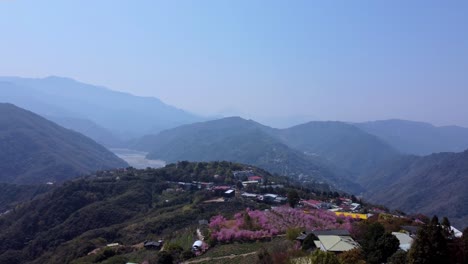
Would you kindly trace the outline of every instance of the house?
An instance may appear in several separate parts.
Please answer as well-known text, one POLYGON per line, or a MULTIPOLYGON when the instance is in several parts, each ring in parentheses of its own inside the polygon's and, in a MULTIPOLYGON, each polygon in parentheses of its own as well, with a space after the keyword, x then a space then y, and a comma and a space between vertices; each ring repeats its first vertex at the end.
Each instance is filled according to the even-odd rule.
POLYGON ((261 183, 263 182, 263 178, 260 176, 249 176, 248 179, 248 181, 258 181, 256 182, 261 183))
POLYGON ((316 247, 323 251, 333 252, 335 253, 339 253, 357 248, 359 247, 359 244, 355 241, 349 236, 331 235, 318 235, 318 240, 314 241, 316 247))
POLYGON ((451 230, 453 233, 455 237, 460 238, 463 236, 463 233, 459 230, 452 226, 451 225, 451 230))
POLYGON ((358 203, 351 203, 350 208, 351 211, 354 211, 360 209, 361 205, 358 203))
POLYGON ((224 192, 224 197, 230 198, 235 196, 235 190, 231 189, 228 190, 224 192))
POLYGON ((279 196, 275 194, 266 194, 264 195, 263 196, 263 201, 268 202, 272 202, 279 196))
POLYGON ((256 199, 258 195, 253 193, 243 192, 241 195, 242 197, 255 199, 255 197, 256 199))
POLYGON ((145 241, 144 244, 145 249, 159 250, 161 249, 163 244, 163 240, 160 240, 156 241, 145 241))
POLYGON ((310 207, 315 209, 319 209, 320 208, 322 203, 321 201, 313 200, 303 200, 302 203, 305 206, 310 207))
POLYGON ((279 203, 282 204, 287 202, 288 201, 287 197, 279 196, 277 196, 274 200, 275 203, 279 203))
POLYGON ((217 195, 224 195, 225 192, 231 189, 231 187, 229 186, 214 186, 212 189, 213 192, 217 195))
POLYGON ((409 250, 413 242, 413 238, 411 238, 408 234, 400 232, 392 232, 392 235, 396 236, 400 243, 400 249, 407 251, 409 250))
POLYGON ((257 181, 243 181, 242 183, 244 187, 247 187, 251 185, 257 185, 260 183, 257 181))

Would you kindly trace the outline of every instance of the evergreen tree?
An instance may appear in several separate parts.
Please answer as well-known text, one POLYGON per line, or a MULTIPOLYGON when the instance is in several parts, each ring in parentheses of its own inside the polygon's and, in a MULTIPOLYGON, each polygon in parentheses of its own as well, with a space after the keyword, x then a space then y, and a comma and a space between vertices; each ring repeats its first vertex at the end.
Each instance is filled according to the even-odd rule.
POLYGON ((388 257, 392 255, 398 250, 399 246, 399 242, 397 238, 393 235, 389 233, 385 233, 385 230, 381 223, 376 222, 369 225, 367 230, 364 236, 364 240, 361 241, 362 248, 364 252, 367 262, 371 264, 376 263, 381 263, 386 261, 388 257))
POLYGON ((434 216, 429 224, 423 227, 419 230, 416 238, 413 243, 408 256, 410 264, 432 264, 447 263, 449 258, 448 254, 448 250, 446 238, 444 235, 441 225, 439 225, 438 220, 436 216, 434 216))
POLYGON ((289 204, 292 208, 294 208, 300 200, 300 199, 299 195, 296 190, 293 190, 289 191, 287 196, 289 204))
POLYGON ((441 223, 442 228, 446 237, 450 239, 454 238, 454 233, 451 228, 451 225, 447 217, 444 217, 441 223))

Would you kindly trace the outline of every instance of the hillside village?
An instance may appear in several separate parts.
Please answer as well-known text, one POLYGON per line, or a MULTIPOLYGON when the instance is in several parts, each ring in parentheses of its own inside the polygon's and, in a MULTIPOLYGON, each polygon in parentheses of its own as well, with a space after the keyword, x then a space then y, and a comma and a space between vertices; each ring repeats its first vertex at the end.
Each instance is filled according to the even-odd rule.
MULTIPOLYGON (((144 241, 137 245, 130 246, 132 251, 142 252, 156 252, 148 259, 137 262, 126 262, 143 264, 160 263, 161 257, 184 263, 217 263, 225 258, 236 259, 242 263, 252 263, 258 256, 260 249, 252 251, 248 249, 238 254, 219 255, 219 250, 230 245, 246 244, 259 245, 271 243, 287 243, 287 258, 298 263, 312 252, 318 251, 344 257, 354 251, 364 263, 380 263, 363 255, 368 242, 357 229, 367 226, 377 225, 377 229, 381 228, 379 236, 390 236, 390 241, 394 240, 395 247, 392 251, 392 255, 397 252, 401 255, 407 256, 415 239, 417 239, 418 231, 428 223, 428 218, 422 215, 407 216, 400 212, 389 212, 386 208, 365 203, 355 196, 330 192, 326 193, 309 193, 309 199, 302 199, 295 188, 271 181, 251 170, 241 171, 232 171, 232 181, 237 184, 223 184, 218 181, 222 176, 216 174, 212 176, 213 181, 167 181, 167 187, 161 193, 169 195, 198 192, 205 192, 205 198, 199 202, 206 204, 216 203, 220 206, 240 201, 248 201, 252 204, 258 204, 262 209, 246 209, 228 218, 222 215, 213 216, 209 219, 194 220, 190 228, 178 238, 160 238, 153 241, 144 241)), ((91 257, 101 258, 106 251, 116 251, 120 248, 129 248, 118 243, 110 243, 103 247, 95 249, 87 255, 91 257)), ((449 235, 453 240, 461 239, 463 233, 450 225, 449 235)), ((388 255, 377 259, 380 261, 392 256, 388 255)), ((111 257, 118 253, 111 253, 111 257)), ((274 261, 270 263, 284 263, 274 261)), ((354 263, 345 261, 341 263, 354 263)))

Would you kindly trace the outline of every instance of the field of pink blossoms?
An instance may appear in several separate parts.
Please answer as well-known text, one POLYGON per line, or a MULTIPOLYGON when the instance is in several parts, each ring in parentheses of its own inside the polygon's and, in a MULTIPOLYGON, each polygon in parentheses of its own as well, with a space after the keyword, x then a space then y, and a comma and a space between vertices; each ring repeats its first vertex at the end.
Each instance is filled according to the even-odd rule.
POLYGON ((345 229, 350 230, 352 218, 339 217, 331 212, 323 210, 313 210, 306 212, 300 209, 296 209, 284 206, 285 207, 278 207, 268 211, 248 210, 235 214, 234 219, 227 219, 220 215, 215 216, 211 218, 209 226, 211 231, 211 237, 219 242, 242 241, 246 241, 272 237, 280 234, 284 234, 288 228, 301 228, 305 230, 345 229))

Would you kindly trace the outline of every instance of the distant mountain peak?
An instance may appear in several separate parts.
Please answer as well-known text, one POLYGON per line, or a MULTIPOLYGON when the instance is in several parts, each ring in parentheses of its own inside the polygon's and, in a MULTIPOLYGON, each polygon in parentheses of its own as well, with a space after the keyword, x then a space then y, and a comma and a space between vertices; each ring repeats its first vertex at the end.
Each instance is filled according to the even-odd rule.
POLYGON ((142 97, 123 92, 111 90, 105 87, 88 84, 70 78, 58 76, 50 76, 43 78, 0 77, 0 101, 9 102, 42 115, 89 120, 119 136, 128 139, 141 136, 185 124, 202 121, 206 119, 181 109, 169 105, 154 97, 142 97))

